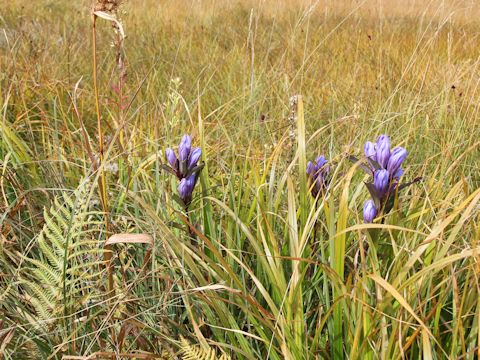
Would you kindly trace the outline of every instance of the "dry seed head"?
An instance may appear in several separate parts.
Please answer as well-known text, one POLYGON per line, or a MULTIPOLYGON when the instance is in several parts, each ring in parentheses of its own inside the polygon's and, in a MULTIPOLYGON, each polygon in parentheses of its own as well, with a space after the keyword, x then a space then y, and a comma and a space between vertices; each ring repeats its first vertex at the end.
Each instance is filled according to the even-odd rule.
POLYGON ((120 5, 122 1, 123 0, 97 0, 96 5, 95 3, 94 11, 98 11, 113 12, 117 10, 120 5))
POLYGON ((296 123, 296 116, 298 101, 298 95, 294 95, 289 98, 290 113, 288 119, 291 123, 296 123))

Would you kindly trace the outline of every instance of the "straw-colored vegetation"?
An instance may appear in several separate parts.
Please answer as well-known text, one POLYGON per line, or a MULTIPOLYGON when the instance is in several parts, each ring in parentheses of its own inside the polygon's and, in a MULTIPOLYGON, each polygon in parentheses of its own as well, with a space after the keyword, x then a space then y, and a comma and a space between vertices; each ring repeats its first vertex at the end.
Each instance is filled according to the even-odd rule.
POLYGON ((144 0, 104 1, 17 0, 0 2, 0 355, 7 359, 216 359, 476 359, 480 353, 480 217, 480 8, 475 1, 360 1, 284 1, 144 0), (363 182, 371 180, 350 157, 363 158, 363 143, 389 133, 392 143, 408 150, 402 183, 422 178, 394 195, 393 208, 366 225, 361 210, 369 193, 363 182), (165 148, 176 148, 183 134, 191 134, 194 146, 202 147, 202 170, 188 208, 178 199, 176 177, 166 170, 165 148), (313 199, 305 171, 306 162, 322 154, 330 161, 328 187, 313 199))

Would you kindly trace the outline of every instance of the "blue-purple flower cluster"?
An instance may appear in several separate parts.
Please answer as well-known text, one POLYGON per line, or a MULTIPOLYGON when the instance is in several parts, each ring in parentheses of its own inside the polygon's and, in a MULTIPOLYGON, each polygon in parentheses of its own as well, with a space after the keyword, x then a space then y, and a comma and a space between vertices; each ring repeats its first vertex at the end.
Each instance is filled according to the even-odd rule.
MULTIPOLYGON (((394 192, 404 186, 398 187, 399 181, 404 171, 401 167, 407 156, 407 151, 401 147, 396 147, 391 150, 390 138, 386 135, 380 135, 375 144, 369 141, 364 144, 364 151, 368 166, 361 166, 373 176, 373 182, 365 183, 372 197, 364 203, 363 212, 364 222, 371 223, 381 212, 386 213, 390 210, 394 192)), ((198 164, 203 151, 198 147, 192 148, 192 141, 190 135, 183 135, 178 148, 178 157, 172 148, 166 148, 166 158, 170 166, 168 170, 176 175, 179 181, 178 190, 179 197, 187 208, 191 201, 193 192, 200 172, 203 166, 198 164)), ((313 161, 308 162, 306 170, 309 181, 311 194, 316 198, 320 194, 324 193, 328 187, 330 171, 330 165, 322 154, 313 161)), ((353 161, 359 161, 352 156, 353 161)), ((417 179, 409 184, 419 180, 417 179)))
POLYGON ((306 172, 308 176, 312 195, 316 198, 318 194, 326 190, 328 183, 328 178, 330 171, 330 167, 328 164, 328 162, 322 154, 316 158, 314 162, 308 161, 306 172))
POLYGON ((190 135, 184 135, 182 138, 178 148, 178 157, 171 148, 166 148, 166 158, 172 170, 180 181, 178 188, 178 192, 180 197, 187 207, 190 203, 192 198, 192 194, 198 178, 199 173, 202 167, 198 165, 198 163, 202 153, 201 149, 198 147, 191 148, 192 141, 190 135))
POLYGON ((388 201, 397 188, 399 179, 403 174, 404 171, 401 166, 407 155, 407 151, 401 147, 396 147, 390 151, 391 146, 390 139, 387 135, 380 135, 375 144, 371 142, 366 142, 364 146, 364 152, 368 162, 369 167, 373 176, 373 183, 366 184, 373 198, 368 200, 364 203, 363 214, 364 221, 370 223, 377 217, 380 211, 385 210, 385 206, 388 201))

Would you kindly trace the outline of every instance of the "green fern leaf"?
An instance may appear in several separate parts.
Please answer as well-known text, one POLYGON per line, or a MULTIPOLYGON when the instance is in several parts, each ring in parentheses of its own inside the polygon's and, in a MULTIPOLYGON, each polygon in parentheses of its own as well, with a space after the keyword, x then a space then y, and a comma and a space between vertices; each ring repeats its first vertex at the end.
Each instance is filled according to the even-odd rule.
POLYGON ((102 279, 103 264, 96 239, 100 230, 100 214, 88 210, 86 185, 82 185, 72 193, 64 192, 54 200, 52 208, 44 211, 45 224, 37 239, 38 253, 25 258, 27 266, 24 270, 23 285, 26 294, 25 298, 33 308, 41 323, 54 324, 68 314, 77 313, 90 297, 95 297, 98 284, 102 279))
POLYGON ((181 341, 181 348, 180 352, 182 353, 182 360, 232 360, 227 354, 222 354, 220 358, 217 357, 216 352, 212 347, 205 349, 197 345, 190 345, 186 339, 182 338, 181 341))

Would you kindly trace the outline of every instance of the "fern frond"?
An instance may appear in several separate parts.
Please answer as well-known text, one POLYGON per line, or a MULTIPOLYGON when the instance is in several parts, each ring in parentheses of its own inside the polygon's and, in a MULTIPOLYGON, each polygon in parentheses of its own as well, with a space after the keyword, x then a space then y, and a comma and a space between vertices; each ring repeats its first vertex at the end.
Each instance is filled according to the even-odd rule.
MULTIPOLYGON (((57 270, 61 272, 63 267, 63 263, 58 255, 52 247, 47 245, 46 241, 42 238, 44 237, 44 233, 43 232, 39 238, 38 243, 38 244, 43 256, 47 258, 50 264, 57 270)), ((27 260, 29 260, 28 257, 27 260)))
POLYGON ((182 353, 182 360, 231 360, 230 356, 223 354, 219 357, 217 357, 215 349, 211 348, 205 349, 197 345, 190 345, 186 339, 182 338, 181 341, 181 348, 180 352, 182 353))
POLYGON ((58 284, 61 280, 62 276, 61 271, 57 269, 48 263, 35 259, 28 259, 28 262, 33 264, 35 267, 31 269, 31 281, 42 284, 58 284))
POLYGON ((48 319, 53 317, 54 310, 56 306, 56 300, 54 296, 38 284, 34 283, 29 283, 28 288, 30 296, 30 301, 39 315, 41 319, 48 319))
POLYGON ((38 248, 38 255, 26 257, 27 268, 24 269, 23 286, 30 304, 34 309, 40 320, 48 320, 61 318, 69 313, 77 312, 80 308, 95 292, 98 287, 94 284, 101 281, 103 270, 101 257, 96 236, 100 230, 99 226, 101 217, 99 213, 89 211, 86 193, 86 185, 82 185, 75 191, 71 193, 64 192, 54 199, 52 208, 44 211, 45 223, 37 238, 38 248))

